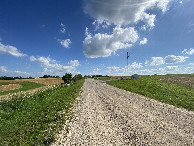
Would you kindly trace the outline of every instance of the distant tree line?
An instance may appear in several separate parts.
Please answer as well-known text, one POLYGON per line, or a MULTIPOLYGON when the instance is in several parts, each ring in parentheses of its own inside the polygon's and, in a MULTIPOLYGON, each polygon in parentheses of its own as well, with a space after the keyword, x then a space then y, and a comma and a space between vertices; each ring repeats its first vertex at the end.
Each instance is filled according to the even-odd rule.
POLYGON ((35 79, 31 77, 20 77, 22 76, 18 77, 12 77, 2 76, 1 75, 0 80, 9 80, 22 79, 35 79))
POLYGON ((99 77, 108 77, 108 75, 105 76, 101 75, 92 75, 92 78, 99 77))
POLYGON ((38 78, 58 78, 60 76, 53 76, 49 75, 45 75, 41 77, 38 78))

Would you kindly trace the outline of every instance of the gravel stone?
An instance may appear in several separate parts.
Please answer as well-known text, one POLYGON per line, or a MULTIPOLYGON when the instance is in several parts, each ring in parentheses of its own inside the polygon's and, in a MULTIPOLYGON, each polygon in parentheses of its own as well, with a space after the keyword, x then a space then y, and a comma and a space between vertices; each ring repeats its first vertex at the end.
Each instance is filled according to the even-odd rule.
POLYGON ((122 90, 99 81, 91 79, 86 79, 82 89, 83 91, 74 110, 74 116, 72 120, 69 124, 65 124, 64 128, 57 136, 56 142, 51 145, 62 145, 66 146, 73 145, 104 145, 108 146, 142 145, 194 145, 194 112, 185 110, 150 99, 137 94, 122 90))

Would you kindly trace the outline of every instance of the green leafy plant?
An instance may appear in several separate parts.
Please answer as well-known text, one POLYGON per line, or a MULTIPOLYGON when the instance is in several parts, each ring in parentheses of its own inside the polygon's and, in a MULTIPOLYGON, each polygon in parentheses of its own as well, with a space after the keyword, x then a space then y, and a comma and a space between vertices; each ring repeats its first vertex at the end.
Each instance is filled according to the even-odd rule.
POLYGON ((71 73, 67 73, 62 77, 62 81, 63 80, 65 84, 70 84, 72 80, 72 74, 71 73))

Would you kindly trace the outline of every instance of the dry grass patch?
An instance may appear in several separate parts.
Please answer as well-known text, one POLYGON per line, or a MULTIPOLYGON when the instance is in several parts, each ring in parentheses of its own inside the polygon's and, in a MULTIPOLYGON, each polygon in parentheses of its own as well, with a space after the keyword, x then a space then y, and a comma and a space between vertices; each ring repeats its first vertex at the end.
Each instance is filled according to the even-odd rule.
POLYGON ((0 88, 0 92, 9 91, 9 90, 13 90, 17 89, 22 88, 22 85, 18 84, 9 84, 7 85, 1 85, 0 88))
POLYGON ((63 81, 61 78, 36 78, 34 79, 23 79, 9 80, 0 80, 1 83, 14 83, 27 82, 31 82, 38 83, 46 85, 58 85, 64 82, 63 81))

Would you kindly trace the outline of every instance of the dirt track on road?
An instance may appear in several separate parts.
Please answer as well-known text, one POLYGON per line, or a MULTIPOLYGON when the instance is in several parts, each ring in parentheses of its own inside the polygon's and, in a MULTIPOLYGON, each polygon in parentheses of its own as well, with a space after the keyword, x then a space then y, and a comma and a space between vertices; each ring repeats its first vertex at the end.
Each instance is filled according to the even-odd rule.
POLYGON ((66 125, 57 137, 56 142, 52 145, 193 145, 194 137, 194 112, 189 112, 183 109, 179 109, 173 106, 164 104, 154 100, 132 93, 113 87, 99 81, 90 79, 86 79, 86 80, 82 88, 83 91, 81 95, 78 99, 78 103, 74 110, 74 116, 72 120, 69 124, 69 131, 67 134, 66 125))

